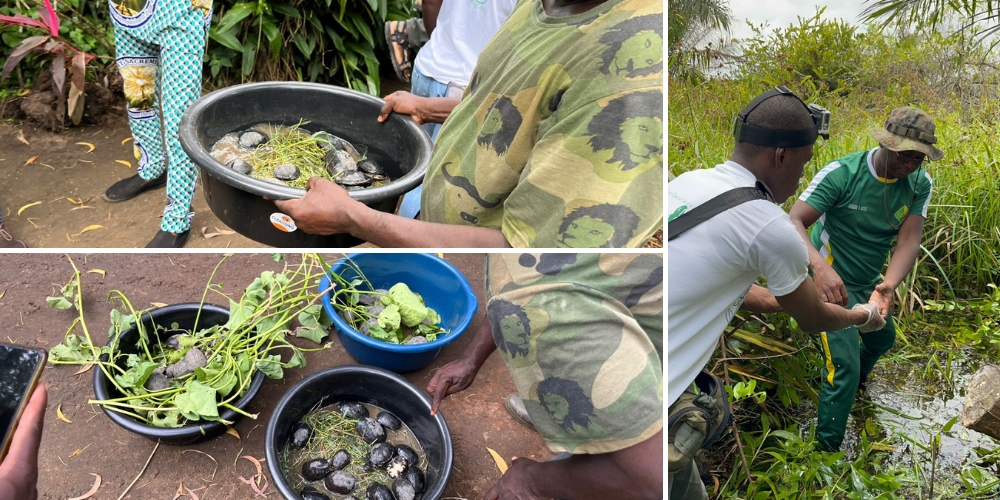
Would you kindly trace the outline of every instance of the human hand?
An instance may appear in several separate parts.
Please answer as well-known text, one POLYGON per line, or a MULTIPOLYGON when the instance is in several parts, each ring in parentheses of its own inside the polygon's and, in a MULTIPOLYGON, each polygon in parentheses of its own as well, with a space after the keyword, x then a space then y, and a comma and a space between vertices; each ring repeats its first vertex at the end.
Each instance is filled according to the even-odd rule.
POLYGON ((851 310, 864 310, 867 314, 867 318, 865 322, 858 325, 858 328, 861 333, 866 333, 882 329, 886 324, 886 320, 881 316, 878 304, 871 302, 864 304, 856 304, 851 310))
POLYGON ((463 358, 452 362, 439 369, 433 376, 426 389, 432 397, 432 406, 430 414, 435 415, 438 411, 441 400, 448 395, 467 389, 473 381, 478 371, 478 367, 472 362, 463 358))
POLYGON ((876 286, 871 296, 869 301, 878 305, 882 317, 887 320, 890 312, 893 301, 893 296, 895 288, 883 282, 876 286))
POLYGON ((0 465, 0 498, 15 498, 21 500, 37 500, 38 455, 44 424, 44 415, 47 402, 47 385, 41 382, 34 390, 14 432, 9 452, 0 465))
POLYGON ((275 205, 283 212, 292 218, 298 228, 309 234, 329 235, 339 233, 350 233, 351 221, 348 213, 351 208, 360 203, 352 199, 345 189, 328 180, 318 177, 311 177, 307 183, 306 188, 306 193, 301 199, 285 200, 275 200, 275 205))
POLYGON ((515 457, 507 471, 501 476, 499 480, 487 493, 483 500, 548 500, 532 492, 534 484, 532 469, 540 464, 528 458, 515 457))
POLYGON ((818 294, 823 302, 839 305, 842 307, 847 307, 849 300, 845 286, 839 274, 828 265, 814 266, 813 271, 814 281, 816 285, 818 294))
POLYGON ((425 123, 425 119, 422 106, 424 98, 405 91, 397 91, 385 97, 385 103, 382 107, 378 119, 379 122, 384 122, 392 112, 396 113, 410 115, 416 123, 422 125, 425 123))

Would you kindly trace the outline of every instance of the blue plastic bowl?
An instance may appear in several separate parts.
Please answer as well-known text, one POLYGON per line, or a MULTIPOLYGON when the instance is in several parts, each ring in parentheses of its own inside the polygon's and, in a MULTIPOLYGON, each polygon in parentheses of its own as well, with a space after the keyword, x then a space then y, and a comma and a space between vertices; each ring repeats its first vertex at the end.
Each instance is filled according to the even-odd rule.
MULTIPOLYGON (((356 265, 375 288, 389 288, 399 282, 405 283, 410 289, 424 298, 426 305, 435 310, 442 318, 441 326, 450 331, 434 341, 422 344, 408 345, 391 344, 368 337, 347 324, 336 311, 331 302, 332 293, 324 294, 322 298, 324 311, 338 329, 338 338, 346 350, 360 363, 375 366, 396 372, 406 372, 420 369, 431 363, 438 355, 443 347, 460 337, 470 325, 478 307, 478 301, 468 281, 461 272, 448 262, 434 255, 413 253, 399 254, 352 254, 347 257, 356 265)), ((332 271, 349 281, 358 276, 348 264, 345 258, 331 266, 332 271)), ((320 281, 320 293, 330 287, 330 279, 327 275, 320 281)))

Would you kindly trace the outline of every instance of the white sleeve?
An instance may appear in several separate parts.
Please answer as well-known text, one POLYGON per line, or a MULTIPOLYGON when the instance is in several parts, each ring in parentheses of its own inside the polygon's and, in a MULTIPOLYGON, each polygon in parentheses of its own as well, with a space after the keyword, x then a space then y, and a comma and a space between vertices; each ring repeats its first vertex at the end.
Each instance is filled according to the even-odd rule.
POLYGON ((767 280, 768 292, 777 297, 786 295, 797 289, 808 276, 808 253, 804 242, 786 214, 772 221, 761 229, 750 248, 750 264, 755 266, 767 280))

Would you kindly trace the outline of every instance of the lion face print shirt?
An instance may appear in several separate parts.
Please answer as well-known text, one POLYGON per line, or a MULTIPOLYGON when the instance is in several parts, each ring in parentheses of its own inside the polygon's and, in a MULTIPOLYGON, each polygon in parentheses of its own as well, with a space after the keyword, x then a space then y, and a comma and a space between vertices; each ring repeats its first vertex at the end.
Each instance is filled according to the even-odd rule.
POLYGON ((462 101, 443 125, 424 183, 420 217, 433 222, 499 228, 514 247, 638 247, 662 226, 663 154, 663 37, 662 1, 656 0, 611 0, 583 14, 566 17, 548 16, 538 0, 522 0, 483 52, 462 101))

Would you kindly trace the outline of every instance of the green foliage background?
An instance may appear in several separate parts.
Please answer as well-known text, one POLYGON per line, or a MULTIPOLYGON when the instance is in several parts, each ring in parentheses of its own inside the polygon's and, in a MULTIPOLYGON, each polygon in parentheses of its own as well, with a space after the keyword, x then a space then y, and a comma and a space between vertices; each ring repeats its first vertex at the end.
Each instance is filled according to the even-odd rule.
MULTIPOLYGON (((338 84, 375 95, 380 92, 380 66, 383 61, 388 64, 383 25, 386 20, 402 20, 412 16, 411 0, 261 0, 253 1, 215 0, 204 74, 206 88, 216 88, 249 81, 296 80, 338 84)), ((61 0, 54 5, 64 20, 59 33, 78 48, 98 56, 91 64, 92 75, 103 71, 113 63, 114 45, 107 4, 101 1, 85 0, 61 0)), ((37 76, 43 62, 30 56, 23 63, 20 74, 0 83, 0 89, 14 89, 29 85, 37 76)), ((38 33, 13 27, 0 28, 0 60, 5 60, 21 40, 38 33)), ((0 14, 37 17, 37 0, 14 0, 0 7, 0 14)))
MULTIPOLYGON (((707 368, 727 379, 727 386, 743 389, 732 393, 737 432, 706 455, 700 471, 719 480, 712 498, 796 499, 803 498, 998 498, 997 466, 1000 449, 989 437, 981 447, 954 421, 959 408, 937 409, 924 403, 962 400, 966 376, 1000 356, 1000 295, 994 285, 1000 273, 1000 168, 998 142, 1000 126, 1000 65, 990 43, 967 33, 900 25, 870 28, 828 18, 820 8, 815 15, 772 31, 753 25, 754 35, 743 42, 724 72, 694 77, 684 68, 671 68, 668 84, 668 170, 671 177, 693 169, 711 167, 730 158, 733 116, 752 98, 775 85, 786 85, 804 99, 831 110, 831 140, 817 142, 813 161, 808 164, 798 192, 828 161, 878 145, 870 135, 894 107, 918 106, 934 116, 944 159, 926 166, 935 183, 917 266, 897 291, 897 346, 878 363, 874 377, 881 393, 915 399, 912 415, 878 403, 886 399, 857 399, 847 445, 839 454, 815 451, 811 427, 815 419, 822 351, 818 335, 802 333, 793 319, 784 314, 752 315, 741 312, 730 326, 707 368), (943 443, 966 454, 942 460, 943 443)), ((672 58, 669 64, 686 64, 686 60, 672 58)))

